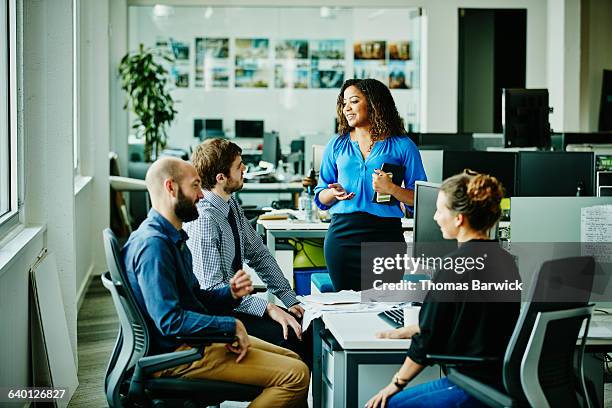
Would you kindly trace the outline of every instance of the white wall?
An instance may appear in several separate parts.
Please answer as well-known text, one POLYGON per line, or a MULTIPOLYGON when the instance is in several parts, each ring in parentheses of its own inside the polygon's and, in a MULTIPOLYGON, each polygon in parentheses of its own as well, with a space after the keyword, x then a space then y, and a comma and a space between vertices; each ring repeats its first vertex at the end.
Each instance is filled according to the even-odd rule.
POLYGON ((25 171, 25 219, 30 224, 46 224, 48 228, 45 237, 45 246, 56 255, 58 271, 72 348, 76 359, 76 260, 74 190, 72 137, 73 133, 72 91, 73 87, 72 44, 72 0, 59 0, 54 2, 26 1, 24 9, 24 128, 25 152, 27 163, 25 171))
MULTIPOLYGON (((96 275, 102 272, 106 267, 101 235, 103 229, 109 225, 110 214, 109 205, 109 188, 108 179, 109 165, 108 154, 110 142, 111 126, 109 101, 110 97, 109 52, 110 43, 108 26, 109 16, 109 0, 80 0, 80 63, 79 106, 80 174, 91 179, 91 185, 82 191, 84 197, 77 196, 76 207, 76 237, 89 237, 85 240, 77 239, 77 245, 88 245, 83 251, 77 247, 77 255, 85 257, 84 265, 78 267, 78 273, 92 273, 96 275)), ((77 282, 77 289, 82 287, 77 282)))
MULTIPOLYGON (((193 142, 193 118, 223 118, 225 128, 233 131, 235 119, 263 119, 266 131, 278 130, 282 143, 286 145, 301 133, 333 133, 336 99, 339 89, 283 89, 273 88, 273 81, 268 89, 246 89, 242 88, 214 89, 195 88, 193 84, 195 52, 194 39, 198 37, 230 37, 230 61, 234 60, 233 38, 270 38, 271 54, 275 39, 345 39, 345 78, 352 77, 353 42, 357 40, 416 40, 413 33, 418 30, 410 16, 410 9, 397 9, 380 12, 376 9, 346 9, 336 12, 334 19, 321 19, 319 8, 215 8, 211 19, 204 18, 205 7, 175 7, 168 18, 153 18, 153 7, 131 7, 129 13, 129 50, 136 50, 140 42, 152 47, 159 36, 190 44, 190 87, 176 89, 172 93, 177 101, 178 117, 169 130, 169 145, 187 149, 193 142)), ((405 118, 417 109, 419 96, 417 90, 394 90, 393 94, 401 116, 405 118)), ((270 58, 270 69, 273 74, 274 59, 270 58)))
POLYGON ((28 271, 43 247, 55 254, 66 318, 75 362, 77 358, 76 346, 77 289, 83 289, 91 272, 100 272, 104 267, 100 230, 108 224, 109 73, 107 32, 109 0, 81 0, 82 9, 85 13, 81 51, 87 60, 81 65, 81 85, 78 97, 82 115, 78 132, 81 138, 81 176, 75 179, 73 164, 73 79, 72 0, 41 1, 37 0, 23 0, 23 23, 18 27, 23 32, 19 42, 23 60, 19 92, 20 96, 19 117, 25 158, 23 184, 24 206, 21 220, 27 226, 16 238, 10 237, 0 244, 0 320, 2 324, 0 360, 0 385, 31 386, 31 364, 40 365, 43 361, 32 361, 30 357, 28 271))

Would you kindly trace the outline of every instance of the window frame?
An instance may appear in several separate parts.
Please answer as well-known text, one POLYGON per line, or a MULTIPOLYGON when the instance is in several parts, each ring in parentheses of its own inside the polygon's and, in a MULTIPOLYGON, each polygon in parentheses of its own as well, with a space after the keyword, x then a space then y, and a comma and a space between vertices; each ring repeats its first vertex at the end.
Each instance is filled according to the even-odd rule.
POLYGON ((9 144, 9 191, 8 212, 0 216, 0 239, 4 238, 8 233, 12 229, 20 223, 20 217, 21 201, 19 195, 20 191, 19 187, 20 183, 19 171, 20 167, 20 144, 18 134, 18 129, 17 106, 18 101, 17 94, 18 90, 17 59, 17 4, 16 0, 8 0, 6 3, 6 20, 1 21, 1 30, 6 33, 7 58, 8 78, 6 95, 8 103, 8 136, 7 140, 9 144))

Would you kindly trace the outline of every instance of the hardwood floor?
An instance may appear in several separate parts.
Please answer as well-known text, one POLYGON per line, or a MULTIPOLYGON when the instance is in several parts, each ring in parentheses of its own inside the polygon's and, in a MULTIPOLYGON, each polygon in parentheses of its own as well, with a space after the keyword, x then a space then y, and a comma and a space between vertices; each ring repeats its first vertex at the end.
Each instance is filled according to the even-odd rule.
POLYGON ((110 293, 103 286, 100 279, 97 275, 92 280, 78 315, 77 328, 79 366, 78 371, 79 385, 68 407, 108 407, 103 388, 106 365, 112 351, 118 330, 118 320, 110 293))
MULTIPOLYGON (((79 367, 78 372, 79 386, 69 404, 70 408, 91 407, 108 407, 103 389, 104 378, 107 363, 114 345, 118 329, 118 320, 110 293, 103 287, 100 278, 96 276, 91 283, 79 312, 77 325, 78 335, 78 351, 79 367)), ((605 385, 605 407, 612 408, 612 383, 605 385)), ((221 408, 245 407, 246 403, 223 403, 221 408)))

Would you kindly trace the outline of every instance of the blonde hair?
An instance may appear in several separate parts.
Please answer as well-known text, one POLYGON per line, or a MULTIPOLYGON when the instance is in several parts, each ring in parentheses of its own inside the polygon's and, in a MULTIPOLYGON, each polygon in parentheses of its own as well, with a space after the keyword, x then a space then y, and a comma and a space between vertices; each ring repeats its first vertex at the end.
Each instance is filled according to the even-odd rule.
POLYGON ((494 177, 486 174, 482 174, 466 169, 463 173, 452 176, 444 181, 440 189, 446 194, 447 200, 447 205, 450 209, 467 217, 470 226, 477 231, 487 231, 496 224, 501 215, 501 209, 500 205, 501 201, 504 196, 504 189, 501 183, 494 177))

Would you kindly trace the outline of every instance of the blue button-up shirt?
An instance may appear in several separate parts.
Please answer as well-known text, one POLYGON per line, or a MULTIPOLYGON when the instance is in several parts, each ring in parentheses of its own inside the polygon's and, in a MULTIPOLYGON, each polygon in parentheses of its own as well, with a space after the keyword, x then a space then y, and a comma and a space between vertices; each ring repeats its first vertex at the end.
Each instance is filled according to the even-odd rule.
POLYGON ((404 215, 398 203, 394 205, 385 205, 371 202, 375 194, 372 185, 372 175, 375 169, 381 169, 383 163, 399 165, 404 168, 403 182, 406 189, 414 189, 415 181, 419 180, 426 181, 426 176, 418 149, 408 136, 392 136, 375 143, 368 157, 364 160, 357 141, 351 141, 349 134, 342 136, 335 136, 327 145, 323 155, 318 184, 315 188, 315 201, 318 207, 324 210, 328 209, 331 214, 342 213, 365 212, 381 217, 403 217, 404 215), (330 207, 320 202, 319 193, 333 183, 340 183, 348 193, 355 192, 355 197, 350 200, 338 201, 330 207))
POLYGON ((173 350, 177 347, 176 336, 205 334, 216 335, 235 335, 235 318, 226 316, 216 316, 212 314, 229 314, 240 302, 232 297, 228 286, 213 290, 201 290, 199 284, 192 271, 192 259, 190 251, 185 243, 188 237, 184 231, 178 230, 158 212, 151 208, 146 220, 131 235, 122 252, 126 273, 136 298, 145 313, 152 340, 152 351, 161 353, 173 350))

